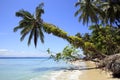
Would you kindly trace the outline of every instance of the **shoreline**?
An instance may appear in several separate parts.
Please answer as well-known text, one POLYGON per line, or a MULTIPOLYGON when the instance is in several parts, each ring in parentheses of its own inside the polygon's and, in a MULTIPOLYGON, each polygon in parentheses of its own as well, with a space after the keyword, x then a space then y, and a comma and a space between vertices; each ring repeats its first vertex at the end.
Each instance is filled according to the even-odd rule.
MULTIPOLYGON (((78 62, 72 63, 70 64, 74 65, 69 68, 70 69, 65 70, 55 71, 52 73, 51 74, 50 80, 79 80, 79 77, 84 73, 80 70, 78 70, 79 66, 82 67, 83 67, 87 66, 83 63, 85 62, 76 61, 78 62)), ((81 69, 82 69, 83 68, 81 68, 81 69)))
POLYGON ((77 70, 71 71, 67 71, 69 70, 65 71, 59 71, 53 72, 51 77, 50 80, 79 80, 79 75, 80 77, 82 73, 80 73, 82 72, 77 70), (78 75, 78 73, 79 73, 79 74, 78 75), (73 76, 73 74, 74 74, 74 75, 73 76))
POLYGON ((100 69, 95 69, 96 66, 94 62, 88 61, 83 61, 85 62, 81 61, 77 61, 71 64, 75 65, 75 68, 78 68, 76 69, 73 68, 73 69, 64 70, 56 71, 51 74, 51 76, 50 80, 89 80, 87 79, 92 80, 120 80, 120 79, 114 78, 111 77, 110 73, 100 69), (86 65, 82 65, 84 62, 86 65), (82 64, 80 64, 81 62, 82 64))

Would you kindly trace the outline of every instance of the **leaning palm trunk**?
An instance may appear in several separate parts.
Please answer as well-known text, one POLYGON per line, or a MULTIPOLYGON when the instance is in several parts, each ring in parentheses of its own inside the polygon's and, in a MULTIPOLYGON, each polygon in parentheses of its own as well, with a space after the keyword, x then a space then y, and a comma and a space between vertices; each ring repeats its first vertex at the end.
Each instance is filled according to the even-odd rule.
POLYGON ((112 72, 113 77, 120 77, 120 54, 114 54, 116 55, 112 55, 108 57, 107 57, 103 60, 101 62, 99 66, 99 67, 103 68, 108 71, 112 72))

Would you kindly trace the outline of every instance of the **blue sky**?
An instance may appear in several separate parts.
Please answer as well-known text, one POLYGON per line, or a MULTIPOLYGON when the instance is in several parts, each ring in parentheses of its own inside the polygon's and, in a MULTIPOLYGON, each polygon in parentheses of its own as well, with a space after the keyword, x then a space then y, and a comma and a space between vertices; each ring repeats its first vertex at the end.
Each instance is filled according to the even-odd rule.
POLYGON ((27 36, 23 42, 20 41, 20 35, 19 31, 15 33, 13 32, 13 28, 18 25, 20 18, 19 18, 15 16, 15 12, 20 11, 18 10, 22 9, 26 10, 32 13, 36 12, 34 11, 36 7, 39 3, 44 2, 45 6, 44 5, 45 14, 41 16, 45 22, 51 23, 57 26, 67 32, 68 32, 69 35, 74 35, 78 32, 82 33, 83 34, 89 31, 87 26, 83 26, 81 22, 80 24, 77 17, 74 17, 74 14, 77 9, 77 8, 74 7, 74 4, 78 1, 76 0, 0 0, 1 5, 0 6, 0 24, 1 22, 0 29, 0 56, 46 56, 45 52, 48 48, 52 49, 50 50, 56 52, 61 52, 64 47, 69 44, 67 41, 60 38, 56 37, 52 35, 45 34, 45 43, 43 44, 40 43, 40 41, 38 41, 38 45, 36 49, 33 44, 33 42, 28 48, 27 41, 27 36))

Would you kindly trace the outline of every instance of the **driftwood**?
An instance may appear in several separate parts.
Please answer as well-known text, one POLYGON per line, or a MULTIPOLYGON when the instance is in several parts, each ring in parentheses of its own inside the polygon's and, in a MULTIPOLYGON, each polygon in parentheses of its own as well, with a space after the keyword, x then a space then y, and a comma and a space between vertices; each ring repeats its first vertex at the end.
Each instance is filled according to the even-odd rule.
POLYGON ((102 60, 101 61, 99 65, 98 64, 99 68, 103 68, 108 71, 112 72, 113 77, 117 77, 118 78, 119 77, 120 79, 120 54, 117 54, 109 56, 102 60))

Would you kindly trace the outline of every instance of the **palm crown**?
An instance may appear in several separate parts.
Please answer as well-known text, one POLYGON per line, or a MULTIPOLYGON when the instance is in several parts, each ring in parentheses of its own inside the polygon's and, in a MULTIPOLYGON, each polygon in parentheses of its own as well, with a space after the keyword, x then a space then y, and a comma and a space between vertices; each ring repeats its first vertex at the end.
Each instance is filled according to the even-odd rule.
POLYGON ((90 20, 92 23, 98 24, 101 23, 105 24, 109 24, 111 25, 115 23, 116 23, 116 24, 120 22, 120 14, 119 16, 120 10, 120 1, 118 0, 78 0, 78 1, 75 5, 77 8, 79 5, 79 9, 75 12, 75 16, 80 15, 79 17, 79 21, 80 21, 82 20, 84 25, 86 23, 88 24, 90 20))
POLYGON ((77 8, 79 5, 80 8, 75 12, 75 16, 79 15, 80 13, 79 20, 80 22, 82 19, 84 25, 86 22, 88 25, 89 21, 90 21, 97 24, 99 19, 98 18, 97 14, 101 13, 101 10, 97 8, 95 2, 94 2, 91 0, 78 0, 78 1, 75 5, 77 8))
POLYGON ((21 29, 21 36, 20 40, 23 41, 27 34, 28 35, 29 33, 28 45, 30 45, 32 39, 34 36, 34 44, 36 48, 37 45, 38 37, 40 37, 41 42, 44 43, 44 37, 42 23, 43 22, 41 18, 41 15, 45 13, 44 12, 43 8, 44 4, 42 2, 40 5, 36 7, 36 10, 34 15, 30 13, 29 12, 24 10, 19 10, 21 11, 16 12, 16 16, 19 17, 21 17, 23 19, 19 21, 19 25, 18 26, 14 28, 14 32, 15 32, 19 29, 21 29))

